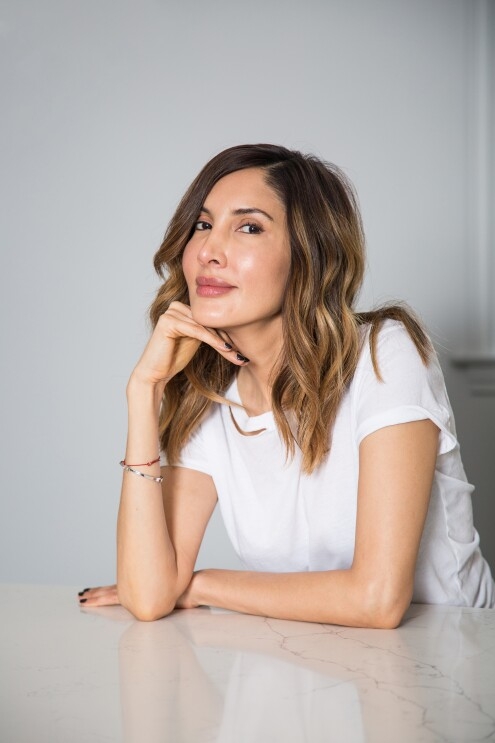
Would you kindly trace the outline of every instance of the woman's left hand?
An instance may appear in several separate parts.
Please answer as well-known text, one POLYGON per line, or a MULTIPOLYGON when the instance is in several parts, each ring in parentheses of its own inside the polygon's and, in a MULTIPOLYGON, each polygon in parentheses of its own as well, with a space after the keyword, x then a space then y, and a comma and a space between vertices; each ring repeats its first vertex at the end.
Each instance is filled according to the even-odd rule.
POLYGON ((117 593, 117 587, 114 583, 114 585, 85 589, 78 595, 79 603, 86 608, 89 607, 116 605, 120 604, 117 593))
MULTIPOLYGON (((85 608, 104 606, 120 605, 117 592, 117 585, 113 585, 94 588, 86 588, 78 594, 79 604, 85 608)), ((177 601, 175 609, 197 608, 200 604, 195 588, 197 583, 197 577, 198 573, 194 573, 192 578, 187 588, 177 601)))

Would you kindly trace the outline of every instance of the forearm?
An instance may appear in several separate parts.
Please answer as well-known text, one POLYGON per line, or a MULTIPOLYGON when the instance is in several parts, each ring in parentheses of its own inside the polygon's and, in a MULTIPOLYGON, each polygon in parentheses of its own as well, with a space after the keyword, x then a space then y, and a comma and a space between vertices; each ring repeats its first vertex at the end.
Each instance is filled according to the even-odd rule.
MULTIPOLYGON (((117 527, 117 580, 119 600, 139 618, 152 619, 171 611, 180 592, 177 588, 177 567, 174 549, 168 533, 160 484, 124 471, 117 527)), ((128 406, 128 435, 125 459, 127 463, 138 464, 155 459, 158 455, 158 424, 160 400, 163 388, 137 383, 131 380, 127 390, 128 406)), ((160 466, 158 462, 150 466, 136 466, 139 471, 156 477, 160 476, 160 466)))
POLYGON ((191 586, 191 601, 243 612, 278 618, 328 623, 351 626, 392 628, 399 624, 412 599, 419 547, 428 508, 438 447, 439 430, 429 419, 398 425, 388 426, 366 437, 360 447, 358 504, 353 565, 347 570, 277 574, 207 570, 196 573, 191 586))
POLYGON ((246 613, 282 619, 336 624, 345 626, 390 628, 398 625, 409 603, 408 591, 392 592, 381 579, 374 580, 370 577, 350 569, 332 571, 293 573, 266 573, 219 570, 203 570, 195 575, 192 588, 195 601, 199 604, 209 605, 246 613))

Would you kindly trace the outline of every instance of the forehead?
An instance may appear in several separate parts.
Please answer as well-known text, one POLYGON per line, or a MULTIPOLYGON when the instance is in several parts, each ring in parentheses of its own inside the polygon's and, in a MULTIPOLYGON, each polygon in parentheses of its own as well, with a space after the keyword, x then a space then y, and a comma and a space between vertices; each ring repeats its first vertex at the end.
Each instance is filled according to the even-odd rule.
POLYGON ((241 207, 260 207, 270 205, 272 210, 285 211, 282 203, 273 188, 266 183, 264 170, 260 168, 249 168, 230 173, 219 180, 213 187, 206 197, 204 205, 210 207, 235 209, 241 207))

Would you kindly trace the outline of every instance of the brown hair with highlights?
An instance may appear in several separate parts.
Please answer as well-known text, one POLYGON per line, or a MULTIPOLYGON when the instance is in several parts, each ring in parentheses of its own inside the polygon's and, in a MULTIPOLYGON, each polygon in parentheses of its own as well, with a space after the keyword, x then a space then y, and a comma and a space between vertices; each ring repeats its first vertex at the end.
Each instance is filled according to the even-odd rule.
MULTIPOLYGON (((323 462, 331 445, 331 432, 340 403, 354 374, 362 346, 361 325, 370 325, 369 339, 375 372, 380 379, 376 356, 376 337, 382 322, 389 318, 403 323, 411 336, 424 363, 428 361, 431 345, 419 322, 410 310, 400 305, 389 305, 367 313, 355 312, 354 306, 363 278, 365 259, 365 244, 360 214, 354 190, 347 178, 337 167, 316 157, 270 144, 234 146, 220 153, 207 163, 184 195, 168 227, 162 244, 154 257, 155 269, 164 281, 150 309, 153 328, 173 300, 189 304, 188 290, 182 269, 182 255, 207 196, 217 181, 228 174, 245 168, 262 168, 267 183, 284 203, 290 240, 291 262, 288 282, 282 308, 283 350, 273 371, 272 408, 275 420, 289 456, 293 456, 296 444, 301 448, 303 472, 310 473, 323 462), (295 436, 289 424, 288 415, 296 421, 295 436)), ((160 420, 160 442, 170 464, 177 462, 182 448, 213 403, 225 401, 223 394, 236 374, 236 367, 207 345, 203 343, 186 368, 172 379, 165 388, 160 420)))

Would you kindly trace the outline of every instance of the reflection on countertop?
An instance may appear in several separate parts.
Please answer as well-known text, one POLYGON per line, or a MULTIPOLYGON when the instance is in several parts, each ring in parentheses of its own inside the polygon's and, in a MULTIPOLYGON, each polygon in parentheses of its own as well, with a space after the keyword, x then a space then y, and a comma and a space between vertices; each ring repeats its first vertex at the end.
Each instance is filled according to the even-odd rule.
POLYGON ((194 743, 213 741, 220 743, 393 742, 443 741, 447 743, 495 740, 495 611, 412 605, 401 627, 395 630, 366 630, 262 618, 203 608, 178 612, 156 623, 137 622, 122 607, 80 610, 70 588, 4 585, 1 592, 0 691, 0 739, 6 743, 104 741, 194 743))

